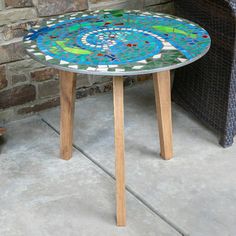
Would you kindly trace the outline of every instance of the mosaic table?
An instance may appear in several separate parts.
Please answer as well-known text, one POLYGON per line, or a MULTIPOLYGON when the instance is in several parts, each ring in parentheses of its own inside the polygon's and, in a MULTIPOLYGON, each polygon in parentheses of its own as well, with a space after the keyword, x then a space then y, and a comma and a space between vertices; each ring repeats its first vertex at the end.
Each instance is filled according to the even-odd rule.
POLYGON ((56 68, 60 70, 61 110, 61 125, 60 145, 62 158, 68 160, 72 155, 73 121, 74 104, 76 81, 76 73, 113 76, 113 87, 114 109, 116 167, 117 211, 117 225, 122 226, 126 225, 125 194, 124 145, 124 119, 123 96, 123 75, 153 74, 160 142, 161 155, 165 160, 173 157, 172 144, 172 132, 170 82, 170 70, 187 65, 202 57, 209 49, 211 40, 208 34, 204 29, 192 22, 169 15, 148 12, 115 10, 104 10, 90 12, 80 12, 53 17, 44 21, 39 25, 34 26, 24 38, 24 43, 26 50, 31 57, 45 65, 56 68))

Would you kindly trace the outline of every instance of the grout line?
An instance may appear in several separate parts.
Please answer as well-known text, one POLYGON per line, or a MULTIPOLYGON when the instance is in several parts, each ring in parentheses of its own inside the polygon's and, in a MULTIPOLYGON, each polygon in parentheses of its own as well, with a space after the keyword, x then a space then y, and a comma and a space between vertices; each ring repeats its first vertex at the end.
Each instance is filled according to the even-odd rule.
MULTIPOLYGON (((175 224, 169 220, 162 214, 158 211, 151 205, 139 195, 128 186, 126 185, 125 187, 126 191, 130 193, 132 195, 143 205, 160 218, 171 227, 177 231, 180 235, 185 236, 189 236, 189 234, 185 232, 175 224)), ((73 144, 73 146, 76 150, 80 152, 89 160, 95 165, 98 167, 110 177, 115 181, 115 177, 110 171, 105 168, 99 163, 95 160, 88 154, 78 146, 75 144, 73 144)), ((43 118, 39 115, 42 121, 43 122, 49 127, 53 130, 59 135, 60 135, 60 132, 49 123, 43 118)))

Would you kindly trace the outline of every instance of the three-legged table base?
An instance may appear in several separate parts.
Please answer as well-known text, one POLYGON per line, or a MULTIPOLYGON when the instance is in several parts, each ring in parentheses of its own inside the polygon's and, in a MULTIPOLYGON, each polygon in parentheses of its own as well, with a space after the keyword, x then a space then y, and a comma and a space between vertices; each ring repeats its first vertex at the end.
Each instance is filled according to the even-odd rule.
MULTIPOLYGON (((126 224, 125 190, 125 174, 124 151, 124 100, 123 77, 113 77, 113 90, 114 112, 115 147, 116 163, 116 196, 117 226, 125 226, 126 224)), ((158 125, 159 131, 161 155, 165 160, 171 159, 173 155, 172 144, 172 130, 171 107, 170 70, 153 74, 153 78, 156 104, 158 125)), ((61 158, 68 161, 72 156, 73 128, 74 105, 76 82, 76 74, 70 72, 60 71, 61 107, 60 134, 60 142, 61 158)))

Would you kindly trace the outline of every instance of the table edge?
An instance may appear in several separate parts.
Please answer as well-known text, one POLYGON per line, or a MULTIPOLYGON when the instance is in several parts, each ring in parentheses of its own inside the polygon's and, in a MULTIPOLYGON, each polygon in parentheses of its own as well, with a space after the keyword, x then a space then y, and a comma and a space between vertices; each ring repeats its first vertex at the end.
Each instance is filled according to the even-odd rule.
POLYGON ((58 69, 58 70, 70 72, 78 74, 96 75, 108 76, 114 76, 112 77, 121 76, 129 76, 140 75, 151 74, 170 70, 177 69, 190 64, 198 60, 207 54, 211 46, 211 41, 210 44, 203 53, 199 55, 191 60, 186 60, 188 61, 177 64, 165 67, 155 69, 147 70, 119 72, 107 72, 91 71, 76 69, 64 67, 59 65, 55 65, 45 61, 42 61, 37 57, 30 52, 29 52, 26 50, 25 50, 27 55, 28 55, 34 60, 48 67, 58 69))

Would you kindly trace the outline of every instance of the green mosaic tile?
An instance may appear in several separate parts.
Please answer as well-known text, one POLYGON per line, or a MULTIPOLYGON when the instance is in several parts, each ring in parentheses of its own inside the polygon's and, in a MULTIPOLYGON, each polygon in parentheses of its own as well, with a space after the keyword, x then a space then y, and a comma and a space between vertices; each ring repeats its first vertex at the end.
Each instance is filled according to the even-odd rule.
POLYGON ((34 26, 24 38, 24 44, 28 54, 36 60, 44 64, 64 70, 88 74, 118 75, 143 74, 157 72, 164 69, 168 70, 183 66, 192 62, 198 59, 208 51, 211 42, 209 34, 205 30, 195 23, 174 16, 157 13, 135 11, 113 10, 101 10, 103 11, 84 12, 80 12, 58 16, 43 21, 41 25, 34 26))

